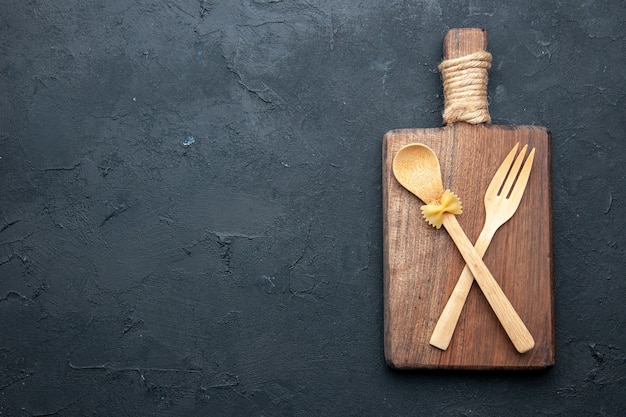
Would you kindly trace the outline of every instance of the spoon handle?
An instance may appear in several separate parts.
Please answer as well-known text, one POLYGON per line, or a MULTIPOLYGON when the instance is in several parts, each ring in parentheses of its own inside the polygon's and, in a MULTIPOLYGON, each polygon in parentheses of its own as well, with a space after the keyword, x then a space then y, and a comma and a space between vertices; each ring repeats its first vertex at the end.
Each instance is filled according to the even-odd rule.
POLYGON ((524 353, 532 349, 535 344, 534 339, 508 299, 462 229, 455 215, 445 212, 443 224, 457 247, 490 305, 498 318, 508 336, 519 353, 524 353))

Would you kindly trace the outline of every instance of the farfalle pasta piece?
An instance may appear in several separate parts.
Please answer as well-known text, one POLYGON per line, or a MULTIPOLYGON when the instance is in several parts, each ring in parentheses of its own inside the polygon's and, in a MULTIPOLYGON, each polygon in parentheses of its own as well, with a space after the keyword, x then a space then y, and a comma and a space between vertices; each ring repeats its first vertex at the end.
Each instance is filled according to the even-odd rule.
POLYGON ((439 200, 423 206, 422 205, 421 210, 425 219, 430 225, 440 229, 443 223, 443 215, 447 212, 453 214, 462 214, 462 207, 461 202, 458 196, 447 189, 443 194, 439 200))

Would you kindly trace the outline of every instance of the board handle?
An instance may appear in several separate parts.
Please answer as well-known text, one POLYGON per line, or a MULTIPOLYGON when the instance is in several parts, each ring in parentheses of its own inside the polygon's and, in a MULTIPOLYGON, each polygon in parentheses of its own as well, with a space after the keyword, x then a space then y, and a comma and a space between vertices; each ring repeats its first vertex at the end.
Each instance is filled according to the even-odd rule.
POLYGON ((444 38, 443 45, 443 59, 452 59, 457 58, 477 52, 487 51, 487 46, 488 40, 487 33, 484 29, 478 28, 456 28, 448 31, 444 38))
POLYGON ((491 119, 488 109, 487 89, 488 79, 488 71, 491 66, 491 55, 486 51, 487 45, 487 32, 479 28, 458 28, 449 30, 444 39, 443 48, 444 60, 439 66, 443 83, 444 106, 443 121, 445 125, 456 122, 465 122, 471 124, 490 123, 491 119))

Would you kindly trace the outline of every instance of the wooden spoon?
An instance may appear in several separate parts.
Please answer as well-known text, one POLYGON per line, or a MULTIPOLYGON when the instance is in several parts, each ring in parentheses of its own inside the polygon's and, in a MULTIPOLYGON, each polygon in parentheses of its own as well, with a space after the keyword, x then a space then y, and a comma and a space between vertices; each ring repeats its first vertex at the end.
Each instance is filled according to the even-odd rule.
MULTIPOLYGON (((534 347, 534 339, 504 293, 463 231, 454 214, 444 212, 443 225, 457 247, 507 334, 518 352, 525 353, 534 347)), ((431 148, 422 144, 409 144, 400 149, 395 156, 392 164, 394 175, 400 184, 427 204, 438 201, 444 193, 441 176, 439 160, 431 148)))

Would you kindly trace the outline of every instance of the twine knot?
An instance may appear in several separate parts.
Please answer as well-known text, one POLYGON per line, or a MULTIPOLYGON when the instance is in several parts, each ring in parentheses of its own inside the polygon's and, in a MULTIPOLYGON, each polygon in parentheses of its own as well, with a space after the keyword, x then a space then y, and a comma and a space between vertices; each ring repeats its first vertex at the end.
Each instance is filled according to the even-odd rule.
POLYGON ((488 109, 487 93, 488 71, 491 67, 492 56, 489 52, 482 51, 460 57, 444 60, 439 66, 443 82, 444 100, 444 107, 443 120, 444 124, 461 121, 473 124, 487 123, 491 121, 488 109))

